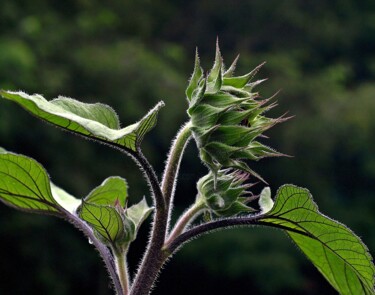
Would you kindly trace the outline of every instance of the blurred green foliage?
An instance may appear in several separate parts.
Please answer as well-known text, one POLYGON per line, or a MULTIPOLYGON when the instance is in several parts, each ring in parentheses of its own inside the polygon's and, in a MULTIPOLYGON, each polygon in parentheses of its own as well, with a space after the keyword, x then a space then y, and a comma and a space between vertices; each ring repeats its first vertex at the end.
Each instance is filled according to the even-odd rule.
MULTIPOLYGON (((170 142, 182 122, 187 120, 184 90, 192 70, 195 46, 199 47, 204 68, 209 68, 213 59, 215 38, 219 35, 222 52, 227 63, 238 53, 242 54, 237 73, 243 73, 264 61, 268 61, 258 77, 270 79, 259 89, 266 98, 281 89, 278 99, 280 106, 274 111, 277 116, 287 111, 296 118, 270 131, 268 143, 295 158, 269 159, 257 163, 257 169, 268 181, 274 190, 283 183, 293 183, 310 189, 322 211, 346 224, 361 236, 370 249, 375 249, 374 219, 375 157, 375 5, 373 0, 332 0, 282 1, 240 0, 233 2, 218 0, 165 1, 161 0, 114 1, 46 1, 2 0, 0 14, 0 88, 42 93, 49 99, 61 94, 89 102, 101 101, 115 108, 124 124, 133 123, 161 99, 166 102, 155 130, 144 140, 144 151, 160 174, 170 142)), ((213 234, 193 242, 176 255, 164 271, 153 294, 334 294, 331 288, 285 236, 276 231, 265 229, 243 229, 213 234)), ((95 252, 81 235, 60 220, 21 213, 0 206, 0 258, 0 294, 111 294, 105 271, 95 252)), ((130 197, 135 204, 148 192, 134 164, 117 152, 63 133, 32 118, 15 105, 2 101, 0 107, 0 145, 7 149, 34 157, 46 167, 55 183, 81 198, 108 176, 117 175, 127 178, 130 185, 130 197), (74 177, 66 178, 65 169, 71 170, 74 177)), ((197 149, 191 144, 183 161, 177 196, 176 214, 195 199, 195 181, 206 171, 197 159, 197 149)), ((136 267, 147 237, 147 229, 143 228, 140 235, 144 238, 132 244, 130 262, 133 271, 136 267)))

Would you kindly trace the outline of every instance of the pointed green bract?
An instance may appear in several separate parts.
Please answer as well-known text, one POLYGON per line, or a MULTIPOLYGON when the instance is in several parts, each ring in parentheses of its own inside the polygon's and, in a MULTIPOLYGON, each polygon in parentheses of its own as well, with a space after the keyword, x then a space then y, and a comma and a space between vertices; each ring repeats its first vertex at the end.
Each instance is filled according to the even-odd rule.
POLYGON ((128 186, 126 180, 120 177, 108 177, 102 184, 91 191, 89 195, 85 198, 85 202, 86 202, 98 205, 103 205, 116 206, 116 204, 119 204, 121 208, 125 208, 126 203, 128 194, 127 189, 128 191, 128 186))
POLYGON ((193 91, 198 87, 199 83, 200 80, 203 73, 203 71, 200 65, 200 64, 198 52, 196 49, 195 62, 195 64, 193 73, 188 86, 186 90, 186 95, 189 102, 192 99, 193 91))
POLYGON ((308 190, 291 185, 286 185, 280 188, 275 199, 275 203, 272 209, 259 219, 264 223, 285 229, 297 245, 311 261, 329 282, 340 294, 346 295, 375 294, 374 287, 374 282, 375 268, 367 248, 362 242, 359 237, 344 225, 329 218, 320 213, 308 190))
POLYGON ((105 142, 121 146, 133 151, 137 150, 145 134, 155 126, 158 112, 164 104, 160 102, 147 114, 138 122, 129 126, 120 129, 120 125, 116 114, 113 109, 106 105, 98 103, 94 104, 83 103, 70 98, 60 97, 52 101, 48 101, 39 94, 29 95, 23 92, 5 91, 1 90, 0 93, 3 97, 17 103, 37 117, 43 120, 58 126, 66 130, 91 138, 105 142))

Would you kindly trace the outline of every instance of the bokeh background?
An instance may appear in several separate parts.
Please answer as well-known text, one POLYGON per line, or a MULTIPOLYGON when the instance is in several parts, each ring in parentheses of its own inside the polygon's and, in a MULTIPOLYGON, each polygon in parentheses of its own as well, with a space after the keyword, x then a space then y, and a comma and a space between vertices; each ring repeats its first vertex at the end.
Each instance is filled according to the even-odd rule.
MULTIPOLYGON (((204 69, 210 69, 214 56, 215 40, 218 35, 225 62, 229 65, 237 54, 241 54, 237 73, 243 74, 262 62, 268 61, 257 77, 270 79, 258 89, 265 98, 281 90, 278 96, 279 106, 273 113, 276 117, 287 111, 296 118, 273 129, 265 142, 294 158, 264 159, 254 166, 270 184, 274 192, 283 183, 293 183, 310 189, 322 212, 346 224, 360 235, 374 255, 375 245, 375 114, 375 2, 371 0, 287 0, 186 1, 140 0, 111 1, 81 0, 50 1, 0 0, 0 88, 44 94, 49 100, 61 94, 89 102, 104 102, 117 110, 124 126, 136 121, 160 100, 165 100, 166 106, 160 113, 158 126, 146 137, 143 146, 144 152, 161 176, 168 145, 181 124, 187 120, 184 91, 193 68, 194 52, 198 45, 204 69)), ((318 272, 283 233, 265 228, 252 228, 220 232, 196 240, 177 253, 162 272, 153 294, 336 294, 318 272)), ((55 218, 21 213, 0 205, 0 294, 97 294, 103 295, 112 294, 106 272, 96 252, 82 235, 68 224, 55 218)), ((116 151, 81 139, 40 122, 10 102, 0 101, 0 145, 7 149, 33 157, 45 166, 54 182, 76 196, 82 197, 110 175, 119 175, 129 180, 131 200, 136 202, 149 191, 134 163, 116 151)), ((176 202, 176 215, 195 199, 195 181, 207 171, 199 162, 194 143, 190 143, 183 161, 176 202)), ((135 270, 147 240, 148 230, 145 225, 130 250, 130 269, 135 270)))

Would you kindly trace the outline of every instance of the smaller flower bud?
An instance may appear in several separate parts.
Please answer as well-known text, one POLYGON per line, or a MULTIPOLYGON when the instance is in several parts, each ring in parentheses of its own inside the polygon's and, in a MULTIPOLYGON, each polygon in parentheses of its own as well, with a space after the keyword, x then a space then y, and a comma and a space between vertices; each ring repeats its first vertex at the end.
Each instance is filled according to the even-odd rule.
POLYGON ((229 169, 225 170, 219 170, 216 179, 214 174, 210 172, 199 180, 197 185, 198 189, 198 197, 202 199, 206 206, 209 212, 218 216, 233 216, 241 213, 252 212, 254 211, 254 209, 246 205, 247 199, 244 195, 248 194, 247 189, 253 185, 243 183, 248 179, 248 174, 237 171, 232 171, 229 169))

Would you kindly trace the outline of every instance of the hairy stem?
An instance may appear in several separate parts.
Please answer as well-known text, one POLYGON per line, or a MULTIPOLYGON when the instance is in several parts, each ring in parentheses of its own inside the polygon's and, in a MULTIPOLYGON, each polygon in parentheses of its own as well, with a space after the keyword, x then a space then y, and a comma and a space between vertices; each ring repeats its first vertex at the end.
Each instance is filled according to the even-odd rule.
POLYGON ((124 293, 120 282, 119 277, 116 271, 116 267, 111 253, 107 247, 97 239, 92 230, 86 223, 77 216, 71 214, 67 212, 65 216, 67 220, 84 233, 85 235, 98 251, 105 264, 106 267, 113 282, 114 287, 117 295, 123 295, 124 293))
POLYGON ((154 203, 156 210, 162 210, 165 208, 165 204, 163 194, 161 190, 159 182, 155 172, 153 168, 146 158, 140 150, 137 150, 137 152, 131 152, 127 150, 124 150, 125 153, 130 154, 135 161, 140 167, 144 174, 146 180, 150 186, 154 203))
POLYGON ((153 216, 153 221, 148 245, 140 266, 133 282, 130 292, 131 295, 145 295, 149 293, 166 258, 162 249, 164 244, 168 217, 167 210, 162 192, 154 170, 147 160, 139 150, 135 153, 130 153, 145 173, 145 177, 150 186, 155 204, 155 212, 153 216))
POLYGON ((164 172, 161 187, 164 198, 168 211, 168 220, 167 229, 169 226, 169 222, 173 205, 173 200, 177 177, 183 153, 186 146, 188 142, 191 137, 191 120, 181 127, 174 140, 169 153, 164 172))
POLYGON ((143 258, 133 283, 130 294, 133 295, 148 295, 154 283, 161 268, 165 261, 166 257, 162 248, 163 248, 165 237, 167 221, 167 211, 158 209, 155 213, 153 225, 151 231, 151 235, 146 252, 143 258))
POLYGON ((127 246, 123 248, 125 249, 121 249, 118 251, 115 250, 113 251, 115 259, 116 270, 118 274, 120 282, 122 287, 123 293, 123 295, 128 295, 129 293, 129 276, 128 272, 126 259, 127 251, 127 246))
POLYGON ((195 203, 190 207, 190 208, 183 213, 177 222, 167 240, 165 243, 164 248, 168 249, 170 244, 182 233, 183 233, 185 229, 189 226, 201 212, 204 207, 204 203, 199 201, 195 203))
POLYGON ((301 231, 292 229, 281 225, 272 224, 262 221, 264 214, 257 214, 244 217, 234 217, 215 220, 213 221, 196 226, 184 232, 177 237, 166 247, 166 251, 171 254, 178 250, 183 245, 191 240, 204 234, 210 233, 214 231, 232 228, 234 227, 243 226, 260 225, 274 227, 286 230, 291 231, 304 235, 307 233, 301 231))

